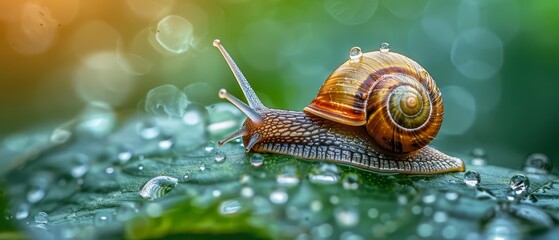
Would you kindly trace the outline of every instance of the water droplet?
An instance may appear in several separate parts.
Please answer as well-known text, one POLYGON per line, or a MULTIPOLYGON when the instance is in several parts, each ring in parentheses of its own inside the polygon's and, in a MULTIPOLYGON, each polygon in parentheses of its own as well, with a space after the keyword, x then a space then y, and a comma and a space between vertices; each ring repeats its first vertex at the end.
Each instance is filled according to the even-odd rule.
POLYGON ((159 142, 158 143, 158 148, 161 150, 167 150, 171 149, 171 148, 174 144, 174 140, 173 136, 169 134, 164 134, 166 135, 161 136, 161 138, 159 142))
POLYGON ((144 165, 143 164, 139 164, 138 166, 138 170, 141 171, 144 169, 144 165))
POLYGON ((240 128, 245 118, 244 114, 230 103, 222 102, 209 106, 208 108, 209 126, 208 124, 207 129, 212 136, 216 139, 222 139, 228 136, 230 133, 235 131, 240 128))
POLYGON ((145 107, 146 112, 159 116, 172 117, 183 117, 186 108, 189 102, 188 101, 185 94, 175 86, 167 84, 167 85, 160 86, 150 90, 146 96, 145 107))
POLYGON ((215 142, 211 141, 210 141, 207 146, 205 146, 204 150, 209 153, 210 152, 212 152, 215 148, 215 142))
POLYGON ((72 135, 72 134, 68 129, 62 128, 57 128, 51 133, 50 140, 50 141, 57 144, 61 144, 67 142, 70 138, 72 135))
POLYGON ((484 158, 473 158, 472 160, 471 158, 470 164, 474 166, 484 166, 488 163, 487 162, 484 158))
POLYGON ((362 236, 355 233, 348 231, 344 231, 346 232, 342 232, 340 236, 340 240, 364 240, 364 238, 362 236))
POLYGON ((112 220, 113 216, 114 215, 110 212, 104 211, 100 212, 99 212, 95 215, 94 222, 97 227, 102 227, 109 226, 112 220))
POLYGON ((353 173, 350 173, 345 175, 342 181, 343 187, 348 190, 354 190, 358 188, 359 184, 359 177, 357 174, 353 173))
POLYGON ((423 224, 419 224, 417 228, 417 233, 420 237, 424 237, 425 238, 430 237, 433 233, 433 227, 431 224, 425 223, 421 223, 423 224))
POLYGON ((334 184, 338 182, 340 177, 339 175, 339 171, 338 166, 334 164, 325 163, 321 163, 319 164, 314 166, 308 176, 309 176, 309 180, 314 183, 323 184, 334 184))
POLYGON ((159 198, 163 196, 169 192, 175 187, 178 182, 178 179, 172 177, 166 176, 159 176, 149 180, 142 188, 139 192, 140 196, 151 201, 159 198))
POLYGON ((534 174, 547 174, 552 168, 552 163, 549 159, 545 154, 537 153, 535 153, 528 156, 524 164, 523 170, 527 173, 534 174))
POLYGON ((479 185, 481 178, 479 173, 475 171, 472 170, 468 170, 468 171, 464 173, 463 180, 468 186, 475 187, 479 185))
POLYGON ((422 210, 422 207, 418 205, 414 205, 411 209, 411 212, 416 215, 417 215, 421 214, 422 210))
POLYGON ((438 211, 433 214, 433 220, 438 223, 443 223, 447 221, 448 217, 448 215, 444 212, 438 211))
POLYGON ((361 61, 362 59, 363 54, 361 49, 358 47, 352 47, 349 52, 349 55, 351 62, 356 63, 361 61))
POLYGON ((206 168, 205 164, 202 164, 199 169, 201 170, 199 171, 205 171, 206 169, 206 168))
POLYGON ((437 200, 437 197, 435 193, 428 193, 426 194, 422 197, 422 199, 423 203, 427 205, 432 204, 437 200))
POLYGON ((35 216, 34 218, 35 222, 40 224, 44 224, 48 223, 48 214, 44 212, 38 212, 35 216))
POLYGON ((253 167, 261 167, 263 165, 264 161, 264 156, 258 153, 253 153, 250 159, 250 162, 253 167))
POLYGON ((88 104, 78 117, 78 125, 76 126, 76 130, 78 133, 96 137, 102 137, 108 135, 116 125, 116 115, 113 110, 112 106, 107 103, 103 102, 95 101, 91 101, 93 102, 88 102, 88 104))
POLYGON ((145 210, 148 216, 153 218, 160 217, 163 212, 163 207, 159 204, 155 202, 153 203, 149 203, 145 208, 145 210))
POLYGON ((71 213, 66 216, 65 215, 65 219, 69 220, 71 219, 75 219, 77 216, 78 215, 74 212, 71 213))
POLYGON ((122 165, 127 163, 132 157, 133 156, 132 149, 131 147, 122 145, 122 146, 119 147, 117 155, 117 163, 122 165))
POLYGON ((212 191, 212 196, 216 198, 221 196, 221 191, 216 189, 212 191))
POLYGON ((269 198, 272 203, 277 204, 282 204, 286 203, 288 199, 288 195, 284 190, 278 189, 270 194, 269 198))
POLYGON ((515 174, 510 180, 510 190, 514 192, 516 195, 520 195, 526 193, 527 190, 530 186, 530 182, 529 178, 524 175, 520 174, 515 174))
POLYGON ((344 209, 336 208, 334 212, 336 220, 338 224, 339 225, 343 227, 351 227, 356 225, 359 221, 359 212, 354 209, 344 209))
POLYGON ((90 167, 89 158, 86 154, 77 153, 72 160, 72 164, 71 175, 75 178, 80 178, 82 177, 89 171, 90 167))
POLYGON ((386 53, 390 51, 390 48, 389 43, 385 42, 381 43, 380 46, 379 51, 383 53, 386 53))
POLYGON ((330 199, 330 203, 334 204, 332 205, 337 205, 340 201, 339 197, 335 195, 331 196, 330 195, 329 201, 330 199))
POLYGON ((334 230, 332 226, 331 225, 327 223, 322 223, 324 224, 319 225, 316 229, 317 234, 319 239, 326 239, 330 237, 333 233, 334 230))
POLYGON ((453 239, 457 237, 458 231, 456 227, 452 225, 446 225, 442 230, 442 235, 444 239, 453 239))
POLYGON ((198 110, 201 110, 197 108, 191 108, 193 109, 188 109, 183 116, 182 121, 183 119, 183 123, 189 126, 195 126, 200 124, 203 123, 204 119, 204 113, 198 110))
POLYGON ((189 48, 190 44, 193 39, 193 27, 191 23, 187 20, 179 16, 175 15, 171 15, 164 18, 158 23, 156 32, 155 37, 160 46, 171 53, 180 54, 186 52, 189 48))
POLYGON ((322 202, 318 200, 313 200, 315 201, 312 201, 310 205, 310 209, 315 212, 320 212, 318 211, 322 210, 323 206, 322 202))
POLYGON ((215 161, 219 163, 220 162, 221 162, 226 159, 226 156, 223 151, 217 151, 214 156, 215 161))
POLYGON ((279 185, 284 186, 293 186, 298 185, 300 181, 299 178, 296 173, 281 173, 276 176, 276 181, 279 185))
POLYGON ((44 174, 40 173, 33 177, 30 183, 29 189, 26 196, 28 202, 31 203, 36 203, 40 201, 45 197, 48 185, 52 176, 47 174, 44 174))
POLYGON ((30 206, 29 205, 25 203, 21 203, 19 206, 15 215, 15 218, 18 220, 26 219, 29 215, 30 210, 30 206))
POLYGON ((455 202, 459 200, 460 196, 461 195, 457 192, 448 192, 446 193, 445 194, 445 198, 450 202, 455 202))
POLYGON ((243 187, 241 190, 241 196, 246 197, 244 198, 249 198, 253 196, 254 194, 254 190, 252 188, 248 187, 243 187))
POLYGON ((368 216, 372 219, 374 219, 378 217, 379 213, 379 211, 375 208, 370 208, 367 213, 368 213, 368 216))
POLYGON ((520 228, 511 218, 507 217, 498 217, 491 220, 486 226, 486 231, 485 235, 483 239, 510 239, 514 240, 517 239, 521 239, 522 234, 520 232, 520 228))
POLYGON ((471 153, 470 153, 472 157, 477 158, 486 158, 486 153, 485 149, 481 148, 476 148, 472 149, 471 153))
POLYGON ((115 170, 113 167, 108 167, 105 169, 105 173, 108 174, 113 174, 115 170))
POLYGON ((148 119, 138 123, 136 126, 136 130, 139 135, 144 139, 148 140, 153 139, 159 136, 160 132, 160 129, 156 122, 150 119, 148 119))
POLYGON ((549 229, 553 228, 554 222, 550 215, 544 210, 540 208, 533 205, 527 204, 515 204, 510 206, 510 210, 509 212, 520 218, 528 221, 533 226, 538 226, 536 225, 544 226, 549 229))
POLYGON ((219 207, 219 210, 222 215, 229 215, 237 213, 241 210, 241 203, 237 200, 229 200, 221 203, 219 207))

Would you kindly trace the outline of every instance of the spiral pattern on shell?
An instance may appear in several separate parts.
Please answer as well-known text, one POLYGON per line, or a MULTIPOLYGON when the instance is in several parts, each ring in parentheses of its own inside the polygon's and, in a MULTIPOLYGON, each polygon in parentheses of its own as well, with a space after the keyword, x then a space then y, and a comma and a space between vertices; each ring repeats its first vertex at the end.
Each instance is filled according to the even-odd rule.
POLYGON ((376 51, 365 53, 359 62, 347 61, 332 73, 324 83, 317 96, 304 110, 307 113, 315 115, 337 122, 354 126, 365 126, 371 137, 378 145, 392 153, 409 153, 421 148, 434 139, 440 128, 443 117, 443 107, 441 94, 434 81, 424 68, 414 61, 397 53, 376 51))

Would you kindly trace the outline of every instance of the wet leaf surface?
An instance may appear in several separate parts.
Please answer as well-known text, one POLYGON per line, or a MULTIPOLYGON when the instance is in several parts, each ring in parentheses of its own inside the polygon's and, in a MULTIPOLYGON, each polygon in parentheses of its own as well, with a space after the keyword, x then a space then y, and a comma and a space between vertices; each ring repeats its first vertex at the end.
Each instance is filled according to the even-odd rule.
POLYGON ((436 238, 440 239, 527 238, 550 238, 558 233, 559 205, 559 181, 556 176, 543 173, 537 174, 487 165, 467 167, 481 175, 481 181, 476 187, 469 186, 463 182, 464 172, 432 176, 387 175, 368 172, 345 166, 308 161, 286 156, 246 153, 238 140, 218 148, 211 139, 217 138, 198 124, 190 125, 181 120, 136 117, 126 121, 112 133, 104 136, 75 135, 67 142, 53 150, 44 151, 21 167, 12 170, 5 176, 6 197, 10 199, 6 220, 15 224, 27 234, 40 239, 58 239, 67 238, 94 239, 106 237, 147 238, 167 236, 199 238, 219 234, 234 238, 361 239, 381 238, 398 239, 436 238), (511 192, 510 181, 517 174, 523 174, 531 181, 525 191, 511 192), (262 164, 254 164, 260 156, 264 158, 262 164))

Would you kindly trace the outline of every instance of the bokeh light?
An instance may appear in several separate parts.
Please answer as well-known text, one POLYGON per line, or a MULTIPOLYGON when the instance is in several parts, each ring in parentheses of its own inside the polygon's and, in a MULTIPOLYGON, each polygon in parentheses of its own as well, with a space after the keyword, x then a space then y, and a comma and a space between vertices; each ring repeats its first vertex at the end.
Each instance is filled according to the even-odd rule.
POLYGON ((172 53, 178 54, 183 53, 189 49, 190 43, 192 39, 193 27, 191 23, 185 19, 179 16, 173 15, 164 18, 158 23, 156 32, 155 37, 160 46, 166 50, 172 53))

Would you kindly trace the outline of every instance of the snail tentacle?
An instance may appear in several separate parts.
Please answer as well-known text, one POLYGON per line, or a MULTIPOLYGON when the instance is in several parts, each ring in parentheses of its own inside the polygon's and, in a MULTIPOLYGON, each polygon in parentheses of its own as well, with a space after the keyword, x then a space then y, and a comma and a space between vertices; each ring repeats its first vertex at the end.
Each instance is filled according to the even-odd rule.
POLYGON ((248 106, 243 102, 237 98, 230 94, 224 89, 221 89, 218 94, 220 98, 225 99, 226 99, 240 110, 257 126, 261 126, 264 122, 264 121, 261 115, 254 109, 248 106))
POLYGON ((215 39, 213 43, 214 46, 219 49, 238 82, 238 83, 242 90, 248 102, 250 107, 256 110, 261 109, 267 109, 262 103, 252 88, 235 62, 226 50, 221 43, 220 39, 215 39))
POLYGON ((243 126, 234 133, 224 139, 218 141, 217 145, 221 147, 222 146, 227 143, 239 137, 241 137, 247 135, 248 133, 247 129, 243 126))

